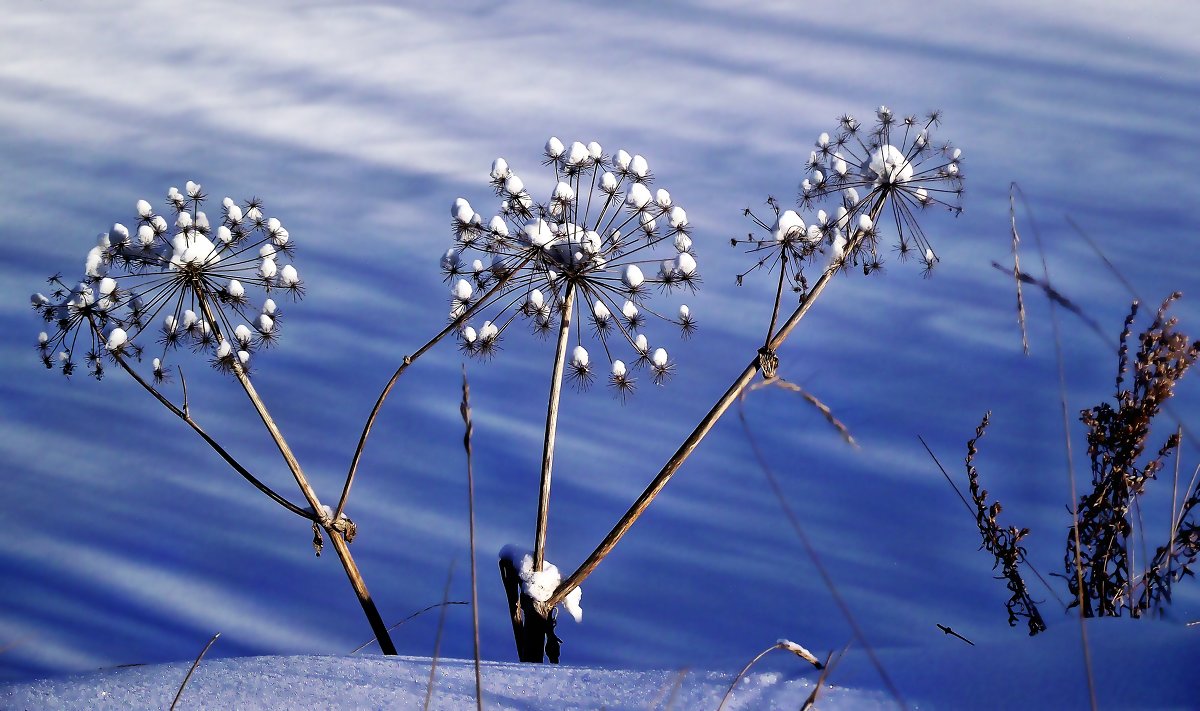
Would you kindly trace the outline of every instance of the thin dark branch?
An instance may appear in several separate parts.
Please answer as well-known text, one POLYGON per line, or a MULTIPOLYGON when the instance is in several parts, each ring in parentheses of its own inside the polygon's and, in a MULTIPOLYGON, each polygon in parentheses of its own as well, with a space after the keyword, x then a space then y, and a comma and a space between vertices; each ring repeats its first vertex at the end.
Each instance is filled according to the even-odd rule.
POLYGON ((183 692, 191 677, 205 655, 220 636, 219 632, 214 634, 200 652, 192 664, 184 678, 170 706, 170 711, 175 711, 182 696, 183 692))

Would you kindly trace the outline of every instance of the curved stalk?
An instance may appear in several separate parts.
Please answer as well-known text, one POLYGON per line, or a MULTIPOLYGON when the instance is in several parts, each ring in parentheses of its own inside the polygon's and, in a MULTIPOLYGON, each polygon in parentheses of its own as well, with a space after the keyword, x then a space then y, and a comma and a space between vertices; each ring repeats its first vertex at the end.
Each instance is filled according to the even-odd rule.
POLYGON ((561 310, 559 332, 548 401, 540 482, 540 491, 536 526, 533 565, 534 571, 541 571, 543 567, 545 542, 548 523, 548 513, 560 396, 567 345, 569 341, 572 311, 576 292, 574 283, 570 283, 567 288, 561 310))
MULTIPOLYGON (((253 486, 271 499, 291 512, 310 521, 315 517, 286 499, 254 476, 214 439, 204 431, 188 413, 174 404, 148 383, 130 366, 120 354, 113 354, 117 362, 127 374, 161 404, 185 423, 199 436, 227 463, 240 475, 253 486)), ((97 336, 101 333, 94 321, 90 323, 97 336)))
POLYGON ((504 276, 499 279, 496 284, 461 315, 452 321, 441 331, 412 354, 404 356, 401 364, 396 370, 382 390, 366 420, 348 470, 342 493, 334 512, 334 520, 338 519, 344 510, 366 443, 375 421, 383 405, 397 381, 412 363, 423 355, 447 335, 455 330, 487 303, 491 296, 499 292, 508 281, 525 266, 532 257, 527 257, 504 276))
MULTIPOLYGON (((757 354, 702 419, 643 492, 586 560, 559 586, 545 605, 552 607, 562 602, 566 595, 581 584, 611 551, 641 516, 699 444, 757 374, 762 365, 757 354)), ((865 233, 857 228, 846 246, 842 257, 828 267, 799 305, 768 342, 767 350, 774 351, 782 345, 848 258, 865 238, 865 233)), ((876 222, 887 201, 887 193, 878 196, 869 214, 872 223, 876 222)))

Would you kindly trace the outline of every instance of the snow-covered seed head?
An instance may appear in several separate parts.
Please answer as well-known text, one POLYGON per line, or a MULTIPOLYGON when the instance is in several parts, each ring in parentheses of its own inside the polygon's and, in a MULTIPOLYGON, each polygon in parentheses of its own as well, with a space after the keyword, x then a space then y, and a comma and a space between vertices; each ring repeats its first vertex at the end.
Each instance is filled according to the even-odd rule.
MULTIPOLYGON (((50 280, 56 287, 55 296, 34 304, 45 322, 55 324, 40 349, 44 365, 58 366, 67 375, 74 371, 77 358, 85 358, 94 377, 102 376, 105 360, 118 360, 132 368, 141 363, 151 366, 156 383, 166 377, 168 354, 182 344, 215 362, 222 341, 242 342, 245 333, 254 333, 256 313, 250 299, 281 288, 299 298, 301 282, 290 258, 294 248, 278 218, 263 219, 260 202, 252 199, 240 207, 227 197, 212 214, 222 216, 211 220, 203 208, 206 196, 200 184, 187 180, 182 191, 172 187, 167 194, 167 215, 156 214, 153 202, 144 198, 133 202, 134 223, 116 223, 96 240, 83 262, 84 281, 76 284, 57 276, 50 280), (141 358, 146 349, 157 349, 156 357, 141 358)), ((247 357, 260 342, 252 337, 242 349, 247 357)), ((227 370, 233 360, 217 365, 227 370)))
MULTIPOLYGON (((609 158, 597 141, 563 141, 552 137, 545 145, 545 161, 554 171, 545 202, 537 202, 507 161, 495 161, 488 176, 500 199, 499 209, 491 219, 481 217, 464 197, 451 207, 455 244, 441 256, 440 267, 451 287, 451 318, 460 321, 457 333, 465 351, 478 356, 481 350, 466 345, 468 315, 496 307, 491 317, 498 337, 516 317, 526 319, 534 332, 547 333, 563 320, 564 309, 571 308, 573 321, 591 321, 590 335, 601 342, 600 351, 583 343, 584 333, 575 331, 570 344, 594 355, 601 352, 612 363, 620 349, 613 341, 622 340, 637 353, 637 332, 651 317, 687 330, 683 322, 670 317, 676 307, 661 310, 649 304, 655 286, 669 294, 682 285, 694 290, 700 281, 686 211, 667 189, 654 187, 647 159, 620 149, 609 158), (664 241, 666 254, 655 252, 664 241)), ((585 369, 574 358, 569 361, 578 380, 585 369)), ((482 341, 482 330, 475 325, 475 341, 482 341)), ((591 372, 596 364, 588 362, 585 370, 591 372)), ((649 364, 648 351, 641 358, 649 364)))

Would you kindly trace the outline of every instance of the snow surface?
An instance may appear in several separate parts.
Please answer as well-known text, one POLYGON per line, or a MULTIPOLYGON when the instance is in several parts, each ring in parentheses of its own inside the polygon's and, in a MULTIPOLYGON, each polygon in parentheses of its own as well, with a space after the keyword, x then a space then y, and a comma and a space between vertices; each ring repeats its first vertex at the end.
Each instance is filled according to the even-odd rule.
MULTIPOLYGON (((883 653, 882 658, 907 704, 917 709, 1004 708, 1087 708, 1088 701, 1078 627, 1066 625, 1030 641, 1012 637, 970 645, 948 636, 939 645, 883 653)), ((180 708, 290 709, 295 708, 417 708, 426 697, 431 667, 430 658, 365 656, 270 656, 203 660, 187 684, 180 708)), ((560 711, 564 709, 716 709, 734 679, 735 672, 692 669, 627 670, 586 667, 483 662, 481 671, 485 708, 560 711)), ((1200 629, 1153 621, 1130 622, 1110 619, 1087 624, 1100 708, 1143 709, 1194 709, 1200 692, 1194 665, 1200 651, 1200 629)), ((191 664, 184 662, 128 667, 60 678, 0 684, 0 707, 33 709, 135 709, 168 707, 191 664)), ((781 650, 751 670, 738 684, 725 708, 733 709, 796 709, 809 697, 821 672, 781 650)), ((898 701, 880 689, 864 654, 851 650, 836 663, 818 695, 818 709, 896 708, 898 701)), ((474 708, 474 666, 472 660, 438 659, 432 707, 442 709, 474 708)))

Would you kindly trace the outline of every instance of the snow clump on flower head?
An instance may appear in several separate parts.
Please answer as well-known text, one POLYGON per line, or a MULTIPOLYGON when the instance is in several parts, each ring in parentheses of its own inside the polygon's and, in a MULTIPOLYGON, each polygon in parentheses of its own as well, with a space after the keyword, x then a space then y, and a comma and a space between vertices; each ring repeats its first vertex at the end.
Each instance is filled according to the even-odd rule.
POLYGON ((188 180, 182 192, 174 186, 167 192, 167 215, 158 214, 148 200, 137 200, 134 230, 118 223, 101 235, 86 256, 80 281, 68 281, 60 274, 50 278, 51 294, 34 293, 31 304, 52 328, 39 334, 38 350, 43 363, 70 376, 82 354, 93 377, 103 377, 105 358, 141 357, 148 347, 156 350, 151 372, 156 382, 166 378, 167 353, 183 345, 207 356, 221 370, 247 369, 252 351, 276 342, 280 316, 274 300, 266 297, 259 308, 251 303, 252 290, 301 297, 305 286, 291 260, 294 244, 278 219, 264 216, 262 203, 254 198, 239 205, 227 196, 221 204, 221 218, 214 223, 203 209, 206 196, 199 184, 188 180))
POLYGON ((493 354, 503 333, 516 321, 525 321, 536 333, 547 334, 570 322, 574 345, 569 362, 570 376, 580 387, 592 382, 596 367, 593 356, 604 355, 612 369, 609 381, 621 394, 633 389, 634 380, 617 353, 630 349, 629 362, 651 368, 656 382, 662 382, 673 367, 664 348, 652 349, 645 329, 653 324, 668 324, 687 335, 695 329, 695 321, 686 305, 658 310, 651 304, 656 292, 694 291, 701 282, 686 212, 665 189, 651 190, 653 178, 646 158, 620 150, 609 156, 597 141, 565 143, 554 136, 545 145, 543 162, 554 170, 546 200, 538 201, 503 157, 493 161, 489 178, 500 205, 491 217, 478 212, 466 198, 456 198, 449 213, 456 243, 441 257, 441 269, 450 287, 450 319, 459 319, 470 309, 496 308, 482 328, 464 321, 459 330, 460 347, 469 354, 483 356, 493 354), (597 346, 585 348, 581 323, 588 323, 597 346))

